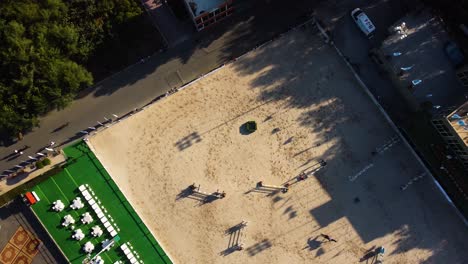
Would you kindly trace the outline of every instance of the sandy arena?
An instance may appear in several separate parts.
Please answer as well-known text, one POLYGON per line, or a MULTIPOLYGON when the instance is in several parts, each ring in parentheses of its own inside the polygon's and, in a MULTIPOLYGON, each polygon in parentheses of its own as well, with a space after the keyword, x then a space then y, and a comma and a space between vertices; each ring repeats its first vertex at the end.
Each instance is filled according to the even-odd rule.
POLYGON ((323 43, 319 36, 308 29, 291 33, 200 80, 168 98, 90 138, 89 142, 96 154, 175 263, 338 263, 373 263, 376 257, 368 253, 381 245, 385 247, 384 263, 467 263, 468 231, 453 209, 439 192, 433 182, 388 124, 356 82, 334 50, 323 43), (226 191, 226 198, 200 202, 200 196, 188 195, 187 187, 194 183, 204 192, 226 191), (255 188, 258 181, 272 185, 292 184, 287 193, 255 188), (295 182, 302 171, 311 172, 322 158, 328 163, 324 168, 304 181, 295 182), (258 125, 258 131, 247 135, 240 125, 254 119, 258 125), (421 178, 403 191, 399 187, 420 174, 421 178), (328 242, 319 234, 327 234, 338 242, 328 242), (238 230, 235 226, 245 220, 248 225, 238 230), (236 241, 243 246, 243 251, 236 250, 236 241))

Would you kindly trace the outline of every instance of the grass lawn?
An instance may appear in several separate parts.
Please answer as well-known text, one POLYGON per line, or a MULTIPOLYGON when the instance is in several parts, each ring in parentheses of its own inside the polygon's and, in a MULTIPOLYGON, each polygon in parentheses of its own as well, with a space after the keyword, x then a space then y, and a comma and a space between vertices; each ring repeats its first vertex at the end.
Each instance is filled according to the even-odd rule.
POLYGON ((92 152, 83 141, 63 149, 70 161, 64 170, 32 188, 42 200, 31 207, 34 212, 71 263, 81 263, 86 256, 82 248, 88 240, 95 245, 94 255, 101 250, 101 242, 107 239, 111 240, 112 238, 94 213, 93 209, 86 203, 77 187, 87 183, 101 202, 101 208, 107 209, 106 216, 111 216, 114 220, 115 226, 119 227, 118 235, 120 239, 110 250, 100 255, 106 263, 113 263, 119 260, 129 262, 119 246, 126 242, 130 242, 135 252, 137 252, 144 263, 172 263, 147 228, 120 191, 114 182, 92 152), (63 217, 68 214, 72 215, 76 221, 75 229, 80 228, 86 236, 83 240, 79 241, 72 239, 73 230, 61 226, 63 217), (72 210, 69 206, 72 200, 79 195, 85 203, 84 209, 72 210), (52 203, 60 198, 66 207, 62 212, 57 213, 51 209, 52 203), (100 225, 104 232, 100 238, 95 238, 90 235, 91 228, 96 225, 100 225), (85 225, 80 222, 81 215, 86 212, 90 212, 94 220, 91 224, 85 225))

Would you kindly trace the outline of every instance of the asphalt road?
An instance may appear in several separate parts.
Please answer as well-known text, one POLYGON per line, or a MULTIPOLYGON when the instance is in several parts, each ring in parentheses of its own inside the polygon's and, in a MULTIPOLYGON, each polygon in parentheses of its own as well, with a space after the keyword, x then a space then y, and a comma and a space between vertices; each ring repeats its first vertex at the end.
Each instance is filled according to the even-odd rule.
POLYGON ((331 4, 325 6, 321 9, 317 10, 318 16, 329 28, 332 33, 332 37, 335 44, 349 60, 362 79, 380 103, 390 115, 395 123, 405 122, 406 118, 404 114, 409 112, 409 108, 385 74, 379 72, 375 64, 370 58, 368 54, 369 50, 378 47, 385 38, 387 34, 387 29, 400 18, 404 16, 405 12, 409 6, 409 2, 397 0, 386 1, 382 0, 378 1, 349 1, 341 2, 339 6, 331 4), (359 6, 370 18, 376 27, 376 34, 372 39, 368 39, 358 28, 350 16, 350 11, 359 6))
POLYGON ((274 0, 264 7, 264 1, 252 2, 248 1, 240 2, 237 13, 209 30, 196 34, 190 39, 162 53, 155 54, 143 62, 133 65, 122 71, 100 82, 86 91, 68 107, 60 111, 54 111, 40 119, 40 126, 24 136, 23 140, 9 146, 0 148, 0 169, 3 175, 8 174, 4 170, 14 168, 14 166, 28 160, 29 155, 33 156, 53 141, 58 145, 81 137, 80 131, 91 129, 114 115, 121 116, 135 109, 145 105, 174 87, 178 87, 217 67, 229 60, 240 55, 280 33, 285 31, 291 26, 298 23, 311 8, 315 4, 305 0, 297 0, 297 5, 292 5, 285 9, 279 8, 283 2, 274 0), (15 149, 20 149, 26 145, 31 146, 19 156, 12 155, 15 149), (271 15, 283 17, 283 20, 271 19, 271 15))
POLYGON ((314 2, 298 0, 296 4, 285 7, 281 1, 257 1, 253 4, 242 2, 238 10, 238 14, 226 20, 212 29, 196 34, 190 39, 163 53, 156 54, 145 61, 134 65, 102 81, 84 93, 66 109, 52 112, 41 119, 40 126, 24 136, 23 140, 7 147, 0 147, 0 172, 11 168, 28 159, 27 155, 33 155, 45 147, 51 140, 60 144, 82 137, 81 130, 90 130, 114 115, 120 116, 145 105, 174 87, 180 86, 240 55, 300 22, 315 8, 317 15, 330 27, 336 44, 352 62, 357 65, 364 80, 373 92, 381 97, 384 105, 391 105, 392 116, 397 116, 405 106, 394 101, 396 94, 390 83, 379 75, 367 54, 372 44, 359 31, 349 16, 349 11, 356 7, 362 7, 374 21, 378 30, 377 38, 381 39, 387 27, 399 18, 402 10, 397 0, 357 1, 318 1, 314 2), (25 145, 32 146, 19 157, 11 156, 15 149, 20 149, 25 145), (283 19, 272 19, 279 16, 283 19), (60 129, 66 123, 70 124, 60 129))

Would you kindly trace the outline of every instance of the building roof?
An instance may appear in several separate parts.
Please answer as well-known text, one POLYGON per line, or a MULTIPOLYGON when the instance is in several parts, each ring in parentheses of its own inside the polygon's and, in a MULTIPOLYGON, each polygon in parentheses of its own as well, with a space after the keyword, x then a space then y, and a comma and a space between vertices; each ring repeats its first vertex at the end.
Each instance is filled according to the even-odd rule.
POLYGON ((203 13, 208 13, 216 9, 222 4, 228 1, 224 0, 185 0, 190 7, 193 14, 196 17, 203 13))
POLYGON ((449 115, 448 114, 447 119, 449 123, 456 132, 465 145, 466 146, 468 147, 468 101, 467 101, 463 104, 457 109, 449 115))

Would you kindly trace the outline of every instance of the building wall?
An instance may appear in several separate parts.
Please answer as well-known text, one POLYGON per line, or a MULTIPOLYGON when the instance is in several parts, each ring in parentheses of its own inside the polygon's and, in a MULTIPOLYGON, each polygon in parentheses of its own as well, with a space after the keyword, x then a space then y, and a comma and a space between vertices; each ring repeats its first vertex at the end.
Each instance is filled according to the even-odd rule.
POLYGON ((431 121, 436 130, 443 139, 447 145, 457 156, 463 164, 466 169, 468 169, 468 148, 460 137, 452 127, 448 121, 445 117, 438 117, 440 118, 435 118, 431 121))
POLYGON ((192 15, 192 20, 194 23, 197 30, 200 31, 218 22, 226 17, 230 15, 234 12, 234 6, 233 4, 234 0, 226 0, 216 8, 208 12, 201 14, 197 16, 194 16, 190 6, 186 0, 185 2, 190 14, 192 15))
POLYGON ((468 65, 466 65, 457 70, 456 74, 458 78, 464 87, 468 87, 468 65))

